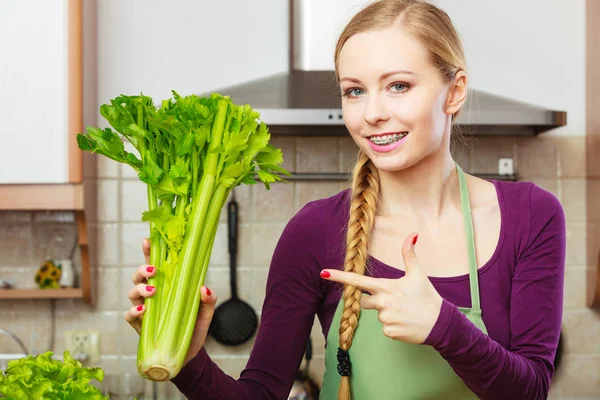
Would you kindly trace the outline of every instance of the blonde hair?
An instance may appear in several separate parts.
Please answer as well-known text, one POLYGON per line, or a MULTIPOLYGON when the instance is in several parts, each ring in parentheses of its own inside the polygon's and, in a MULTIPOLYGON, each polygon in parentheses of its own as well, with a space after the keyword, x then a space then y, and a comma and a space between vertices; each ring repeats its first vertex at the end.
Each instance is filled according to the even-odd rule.
MULTIPOLYGON (((431 58, 430 62, 436 67, 446 82, 452 82, 459 71, 466 70, 464 54, 460 38, 449 17, 445 12, 426 2, 414 0, 379 0, 369 5, 356 14, 346 26, 338 40, 334 57, 336 77, 339 81, 339 56, 343 46, 349 38, 358 33, 397 26, 419 41, 428 51, 431 58)), ((379 175, 377 169, 364 152, 360 151, 352 175, 351 198, 344 265, 344 270, 364 275, 368 259, 368 246, 376 215, 379 197, 379 175)), ((343 292, 344 305, 339 330, 339 346, 342 352, 347 352, 351 348, 353 336, 359 320, 362 291, 354 286, 346 285, 343 292)), ((351 400, 350 376, 341 376, 338 399, 343 400, 351 400)))

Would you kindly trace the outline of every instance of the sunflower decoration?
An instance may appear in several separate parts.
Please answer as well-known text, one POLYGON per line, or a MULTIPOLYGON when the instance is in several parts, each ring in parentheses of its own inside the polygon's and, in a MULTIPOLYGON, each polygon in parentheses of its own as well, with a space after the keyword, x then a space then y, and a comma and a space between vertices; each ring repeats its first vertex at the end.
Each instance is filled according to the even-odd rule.
POLYGON ((44 289, 55 289, 60 288, 59 283, 62 273, 62 268, 61 264, 57 264, 54 260, 49 259, 44 262, 37 271, 35 275, 35 281, 39 288, 44 289))

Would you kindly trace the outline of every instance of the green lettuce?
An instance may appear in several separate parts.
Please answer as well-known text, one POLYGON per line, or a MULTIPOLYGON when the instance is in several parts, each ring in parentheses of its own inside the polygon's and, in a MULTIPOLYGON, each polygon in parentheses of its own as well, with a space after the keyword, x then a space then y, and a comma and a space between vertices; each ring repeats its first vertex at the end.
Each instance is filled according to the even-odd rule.
POLYGON ((52 358, 53 352, 50 351, 36 356, 32 356, 10 361, 5 372, 0 372, 0 397, 12 400, 105 400, 109 398, 102 395, 101 391, 91 384, 91 380, 103 381, 104 373, 102 369, 83 367, 79 361, 73 359, 68 351, 63 352, 64 362, 52 358))

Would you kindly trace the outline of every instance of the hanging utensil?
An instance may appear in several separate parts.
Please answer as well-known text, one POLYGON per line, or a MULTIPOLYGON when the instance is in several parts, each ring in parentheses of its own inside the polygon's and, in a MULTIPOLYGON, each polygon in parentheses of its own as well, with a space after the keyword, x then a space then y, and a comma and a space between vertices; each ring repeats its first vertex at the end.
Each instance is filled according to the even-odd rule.
POLYGON ((258 318, 254 310, 250 305, 239 298, 237 290, 237 272, 236 274, 237 260, 238 228, 238 204, 235 199, 235 194, 233 191, 232 198, 228 204, 228 238, 230 261, 230 274, 231 298, 220 305, 215 311, 209 332, 215 340, 225 345, 236 346, 244 343, 254 336, 258 325, 258 318))

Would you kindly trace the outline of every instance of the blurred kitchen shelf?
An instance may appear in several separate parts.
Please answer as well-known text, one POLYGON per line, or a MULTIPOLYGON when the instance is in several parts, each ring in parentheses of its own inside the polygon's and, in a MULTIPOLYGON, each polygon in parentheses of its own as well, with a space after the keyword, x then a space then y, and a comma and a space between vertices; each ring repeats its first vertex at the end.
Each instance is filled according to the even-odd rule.
MULTIPOLYGON (((0 210, 15 211, 73 211, 75 216, 78 234, 78 245, 81 256, 81 289, 65 289, 68 291, 57 290, 54 297, 48 297, 51 293, 46 294, 30 291, 33 295, 29 298, 82 298, 86 303, 93 305, 91 290, 92 285, 91 279, 88 243, 88 232, 84 206, 84 186, 82 182, 78 184, 46 184, 24 185, 0 185, 0 210)), ((0 299, 11 298, 15 297, 4 297, 8 294, 0 291, 0 299)), ((25 298, 25 295, 20 296, 15 298, 25 298)))
POLYGON ((0 210, 26 211, 37 210, 64 211, 63 210, 83 210, 83 183, 78 184, 16 185, 0 185, 0 210))
MULTIPOLYGON (((289 181, 349 181, 351 176, 350 174, 346 173, 295 173, 291 172, 292 176, 281 175, 282 178, 289 181)), ((471 174, 482 179, 500 180, 509 181, 517 181, 516 175, 508 175, 486 174, 471 174)))
POLYGON ((84 291, 80 288, 66 288, 64 289, 0 289, 0 299, 28 300, 29 299, 84 299, 84 291))
POLYGON ((7 210, 24 211, 33 210, 49 210, 53 211, 72 210, 82 210, 84 201, 83 196, 83 183, 77 184, 43 184, 21 185, 0 185, 0 210, 7 210))

